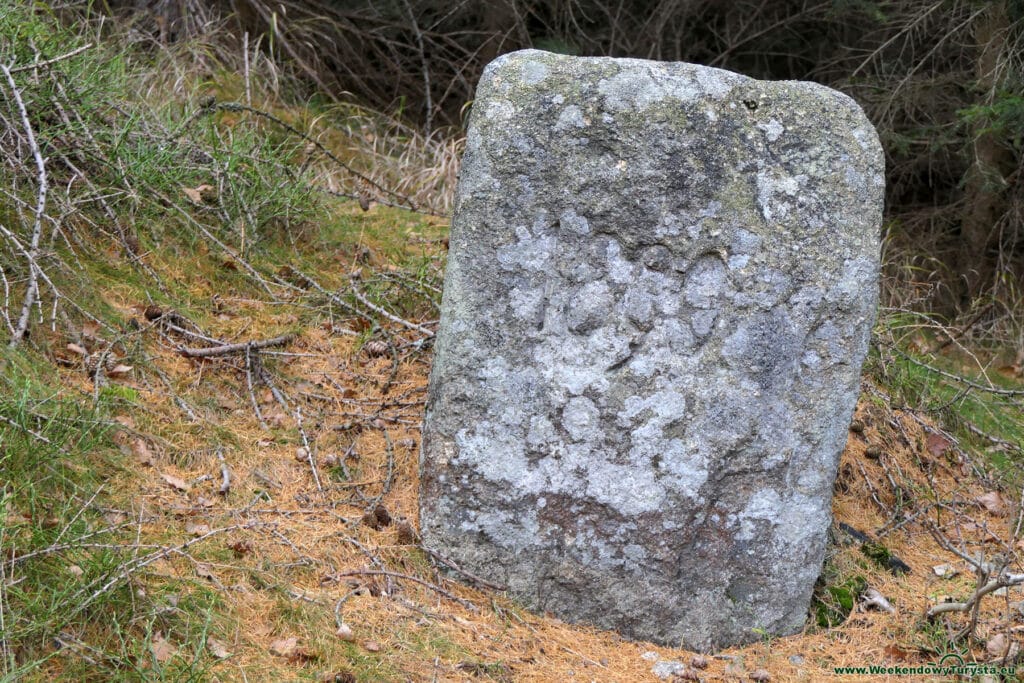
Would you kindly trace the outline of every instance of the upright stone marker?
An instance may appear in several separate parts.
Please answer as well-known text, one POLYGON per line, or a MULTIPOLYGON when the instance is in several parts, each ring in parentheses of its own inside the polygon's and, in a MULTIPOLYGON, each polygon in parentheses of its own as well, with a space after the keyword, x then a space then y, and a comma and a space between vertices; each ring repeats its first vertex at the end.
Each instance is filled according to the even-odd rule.
POLYGON ((884 159, 875 132, 852 99, 812 82, 760 82, 726 71, 686 64, 603 58, 577 58, 525 50, 496 59, 485 72, 474 103, 459 188, 423 439, 420 506, 423 541, 474 573, 507 584, 512 593, 532 608, 663 644, 710 649, 801 629, 822 563, 838 457, 845 441, 877 302, 884 159))

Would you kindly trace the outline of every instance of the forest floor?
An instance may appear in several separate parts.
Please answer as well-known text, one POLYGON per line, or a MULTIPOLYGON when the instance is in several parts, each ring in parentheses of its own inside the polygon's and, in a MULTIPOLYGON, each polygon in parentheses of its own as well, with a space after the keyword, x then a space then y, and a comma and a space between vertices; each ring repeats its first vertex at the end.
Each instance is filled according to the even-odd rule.
MULTIPOLYGON (((39 300, 28 337, 0 352, 0 618, 0 680, 450 681, 899 680, 890 674, 837 674, 836 667, 911 667, 963 661, 1011 667, 1020 657, 1024 620, 1020 457, 1024 384, 1014 349, 970 344, 966 333, 896 307, 882 311, 834 492, 835 535, 804 632, 710 654, 627 641, 618 635, 531 612, 472 576, 440 571, 445 559, 420 544, 416 531, 418 448, 446 252, 447 221, 421 209, 453 177, 457 143, 424 141, 393 123, 346 107, 295 104, 276 92, 249 93, 238 74, 191 54, 148 65, 116 107, 83 85, 83 79, 123 79, 135 66, 95 58, 85 47, 56 72, 13 81, 29 119, 9 152, 27 159, 6 196, 27 198, 5 210, 4 319, 13 331, 27 283, 37 279, 39 300), (32 221, 36 182, 45 172, 52 191, 42 221, 32 221), (183 103, 144 100, 172 80, 183 103), (30 137, 48 149, 44 172, 32 166, 30 137), (42 224, 44 249, 27 258, 32 231, 42 224), (125 114, 140 97, 151 107, 144 116, 125 114), (17 263, 33 263, 16 278, 17 263)), ((45 24, 19 59, 29 63, 46 53, 45 24)), ((76 48, 74 39, 56 34, 53 54, 76 48)), ((925 674, 917 680, 950 680, 949 674, 925 674)))
MULTIPOLYGON (((969 624, 970 617, 956 612, 927 620, 927 608, 948 599, 966 600, 980 581, 968 558, 1016 557, 1021 507, 983 456, 960 447, 958 439, 919 411, 894 406, 886 391, 867 377, 835 485, 835 520, 867 534, 876 546, 838 532, 805 633, 707 655, 623 640, 618 635, 530 613, 500 592, 477 586, 472 578, 444 575, 417 541, 417 454, 430 360, 429 337, 405 324, 311 309, 308 293, 267 301, 236 293, 237 267, 214 258, 188 273, 154 262, 167 278, 187 282, 193 314, 154 307, 115 278, 99 284, 99 294, 128 321, 166 385, 155 386, 127 371, 108 374, 107 384, 132 398, 113 410, 110 438, 123 453, 118 471, 105 481, 107 531, 133 548, 122 580, 153 606, 142 630, 137 665, 173 680, 200 660, 203 679, 257 681, 318 680, 399 681, 599 681, 690 680, 743 680, 766 672, 774 681, 821 680, 843 666, 910 666, 936 663, 950 652, 977 663, 1015 657, 1024 623, 1024 594, 1018 586, 983 599, 969 638, 952 643, 951 633, 969 624), (877 590, 895 609, 890 613, 863 605, 867 589, 877 590), (246 352, 246 343, 276 338, 291 333, 288 342, 246 352), (186 358, 182 348, 217 349, 217 356, 186 358), (911 568, 895 573, 885 561, 888 552, 911 568), (196 415, 185 415, 167 388, 196 415)), ((399 210, 344 205, 352 243, 312 238, 314 271, 328 279, 331 292, 366 284, 420 287, 412 296, 435 303, 444 254, 444 223, 399 210)), ((59 369, 60 394, 76 401, 96 393, 95 377, 65 349, 78 344, 91 358, 112 340, 88 324, 51 342, 66 366, 59 369)), ((87 670, 91 635, 86 627, 38 672, 43 678, 71 680, 87 670)), ((426 306, 426 315, 405 322, 429 330, 436 322, 436 309, 426 306)), ((98 583, 88 574, 67 578, 91 587, 98 583)))

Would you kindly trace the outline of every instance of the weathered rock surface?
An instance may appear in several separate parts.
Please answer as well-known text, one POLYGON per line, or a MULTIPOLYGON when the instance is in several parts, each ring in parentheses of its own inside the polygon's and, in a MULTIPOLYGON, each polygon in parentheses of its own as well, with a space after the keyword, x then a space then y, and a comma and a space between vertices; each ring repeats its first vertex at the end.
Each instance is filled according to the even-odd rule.
POLYGON ((497 58, 485 71, 472 112, 450 243, 450 252, 423 441, 421 469, 421 530, 424 541, 473 572, 506 585, 530 607, 656 642, 705 650, 758 638, 757 628, 773 634, 789 634, 802 627, 825 548, 833 482, 859 385, 859 375, 876 309, 883 159, 875 132, 853 100, 812 82, 759 82, 730 72, 686 64, 563 56, 528 50, 497 58))

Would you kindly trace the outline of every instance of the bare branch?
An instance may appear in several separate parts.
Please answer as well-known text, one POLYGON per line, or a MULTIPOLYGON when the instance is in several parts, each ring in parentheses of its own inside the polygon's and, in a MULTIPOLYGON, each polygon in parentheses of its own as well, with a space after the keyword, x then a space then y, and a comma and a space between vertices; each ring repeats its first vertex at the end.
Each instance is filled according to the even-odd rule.
POLYGON ((29 266, 29 280, 20 315, 9 345, 13 348, 27 335, 32 307, 38 294, 38 267, 35 262, 38 255, 46 203, 48 184, 45 162, 36 140, 24 101, 10 69, 5 65, 0 64, 0 69, 6 79, 14 100, 18 108, 26 138, 37 166, 38 191, 33 230, 28 254, 29 266))
POLYGON ((220 356, 244 352, 250 350, 285 345, 295 338, 294 334, 287 334, 265 340, 223 345, 209 348, 193 348, 183 347, 178 351, 182 356, 193 358, 200 358, 220 356))
POLYGON ((93 47, 93 43, 89 43, 85 45, 53 58, 38 62, 9 69, 10 74, 33 70, 52 65, 75 56, 93 47))

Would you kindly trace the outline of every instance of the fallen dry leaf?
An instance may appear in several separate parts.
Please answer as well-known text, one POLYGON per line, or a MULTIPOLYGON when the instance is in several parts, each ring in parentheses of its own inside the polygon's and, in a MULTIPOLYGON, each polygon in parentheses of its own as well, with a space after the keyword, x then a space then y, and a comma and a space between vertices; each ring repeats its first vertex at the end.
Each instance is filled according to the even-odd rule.
POLYGON ((98 322, 90 320, 83 323, 81 330, 82 338, 91 339, 95 338, 100 328, 100 324, 98 322))
POLYGON ((118 511, 108 511, 103 513, 103 518, 109 525, 114 526, 120 525, 127 520, 127 516, 125 513, 118 511))
POLYGON ((272 655, 288 658, 293 656, 298 647, 298 639, 295 637, 280 639, 272 642, 270 646, 269 650, 272 655))
POLYGON ((173 475, 164 473, 160 475, 164 481, 173 488, 182 492, 186 492, 190 490, 190 486, 183 480, 173 475))
POLYGON ((987 641, 986 646, 986 652, 992 660, 1003 658, 1008 652, 1010 641, 1004 633, 998 633, 987 641))
POLYGON ((231 654, 224 643, 211 637, 206 641, 207 648, 213 656, 219 659, 225 659, 231 656, 231 654))
POLYGON ((70 351, 77 354, 84 356, 88 355, 88 351, 83 347, 77 344, 73 343, 68 343, 66 348, 70 351))
POLYGON ((309 661, 317 659, 318 654, 309 649, 299 645, 297 637, 291 637, 271 642, 270 650, 271 654, 282 657, 292 662, 303 661, 309 661))
POLYGON ((978 497, 975 500, 990 513, 996 516, 1002 516, 1006 514, 1006 505, 1002 497, 998 491, 990 491, 978 497))
POLYGON ((1012 365, 1002 366, 998 368, 998 372, 1009 378, 1019 378, 1024 377, 1024 364, 1016 364, 1012 365))
MULTIPOLYGON (((139 463, 145 466, 152 466, 154 462, 154 457, 145 440, 138 438, 132 439, 132 451, 135 455, 139 463)), ((163 475, 166 481, 168 475, 163 475)), ((171 485, 176 487, 173 483, 171 485)))
POLYGON ((106 375, 111 378, 120 378, 125 376, 133 370, 133 366, 118 364, 106 371, 106 375))
POLYGON ((938 433, 929 433, 926 440, 926 447, 929 453, 936 457, 941 457, 948 451, 952 444, 950 440, 938 433))
POLYGON ((217 582, 217 578, 209 565, 205 563, 195 563, 195 569, 196 573, 199 577, 217 582))
POLYGON ((883 650, 887 657, 892 661, 901 662, 911 661, 914 657, 914 652, 900 647, 901 646, 889 644, 883 650))
POLYGON ((187 534, 198 537, 202 536, 210 532, 210 528, 209 525, 202 523, 187 522, 185 528, 187 534))
POLYGON ((265 416, 265 421, 270 426, 279 428, 285 425, 289 418, 286 414, 280 411, 278 411, 265 416))
POLYGON ((205 183, 194 188, 182 188, 182 191, 193 203, 200 204, 204 203, 204 195, 215 189, 212 186, 205 183))
POLYGON ((164 638, 162 632, 156 632, 153 637, 151 647, 153 655, 157 662, 164 663, 170 660, 177 652, 176 647, 164 638))
POLYGON ((378 642, 371 640, 367 640, 362 643, 362 647, 367 651, 373 653, 381 651, 381 646, 378 642))
POLYGON ((251 553, 253 548, 251 543, 247 541, 242 540, 231 543, 228 547, 232 550, 235 557, 239 558, 251 553))

